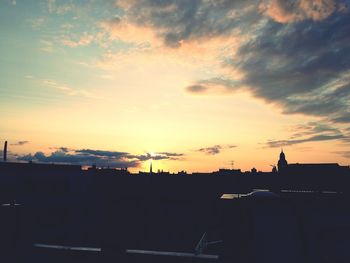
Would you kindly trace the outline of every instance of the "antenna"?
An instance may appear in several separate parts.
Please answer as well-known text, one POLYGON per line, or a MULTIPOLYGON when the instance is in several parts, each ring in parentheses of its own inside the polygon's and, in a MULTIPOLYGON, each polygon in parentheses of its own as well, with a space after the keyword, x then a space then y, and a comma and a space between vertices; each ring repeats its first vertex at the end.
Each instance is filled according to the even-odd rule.
POLYGON ((7 142, 6 140, 4 144, 3 157, 3 161, 6 162, 7 160, 7 142))
POLYGON ((232 159, 231 164, 231 170, 233 170, 234 165, 234 161, 232 159))

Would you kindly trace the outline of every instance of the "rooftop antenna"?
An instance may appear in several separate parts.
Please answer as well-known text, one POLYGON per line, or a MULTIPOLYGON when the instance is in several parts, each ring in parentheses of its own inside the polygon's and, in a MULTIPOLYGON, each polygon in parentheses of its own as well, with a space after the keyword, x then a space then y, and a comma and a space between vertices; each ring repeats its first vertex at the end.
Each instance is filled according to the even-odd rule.
POLYGON ((3 157, 3 161, 6 162, 7 160, 7 142, 6 140, 4 144, 3 157))
POLYGON ((231 164, 231 170, 233 170, 234 165, 234 161, 232 159, 231 164))

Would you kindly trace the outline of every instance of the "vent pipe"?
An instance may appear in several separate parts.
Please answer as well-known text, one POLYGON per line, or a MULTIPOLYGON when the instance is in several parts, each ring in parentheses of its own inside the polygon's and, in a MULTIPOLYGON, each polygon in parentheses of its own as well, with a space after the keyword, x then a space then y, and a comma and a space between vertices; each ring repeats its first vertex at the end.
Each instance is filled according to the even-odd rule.
POLYGON ((3 157, 3 161, 6 162, 7 160, 7 142, 6 140, 4 144, 3 157))

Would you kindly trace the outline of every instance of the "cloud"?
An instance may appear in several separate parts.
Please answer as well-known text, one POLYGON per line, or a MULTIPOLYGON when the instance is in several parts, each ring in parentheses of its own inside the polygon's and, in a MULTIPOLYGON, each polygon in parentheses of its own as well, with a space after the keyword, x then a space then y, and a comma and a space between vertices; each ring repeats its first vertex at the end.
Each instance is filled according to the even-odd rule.
POLYGON ((209 155, 216 155, 220 153, 222 149, 231 149, 237 147, 236 145, 214 145, 214 146, 202 148, 201 148, 196 151, 202 152, 209 155))
POLYGON ((309 19, 295 23, 283 24, 261 18, 259 25, 259 30, 252 33, 248 41, 242 42, 240 47, 234 55, 227 54, 223 66, 240 73, 239 78, 232 74, 208 80, 201 80, 193 84, 194 89, 187 87, 188 91, 196 93, 219 92, 235 92, 240 90, 247 91, 266 102, 278 106, 284 114, 301 114, 320 117, 325 121, 337 123, 350 123, 350 48, 348 44, 348 36, 350 32, 350 17, 347 13, 339 12, 335 15, 331 15, 323 20, 313 21, 309 19))
POLYGON ((288 146, 305 143, 311 142, 340 140, 344 142, 348 140, 350 137, 339 129, 328 125, 323 123, 310 122, 304 125, 299 125, 292 128, 290 132, 293 132, 288 139, 280 140, 268 140, 265 145, 268 147, 272 148, 288 146))
POLYGON ((184 156, 184 154, 182 153, 165 152, 159 152, 155 154, 157 154, 164 155, 170 157, 177 157, 184 156))
POLYGON ((318 122, 309 122, 306 124, 302 125, 298 125, 292 128, 291 130, 293 133, 290 138, 296 138, 304 136, 326 133, 331 134, 341 134, 341 131, 337 128, 324 123, 318 122))
POLYGON ((44 23, 45 21, 46 23, 46 18, 44 17, 39 17, 31 20, 30 21, 32 28, 37 29, 41 27, 44 23))
POLYGON ((157 152, 152 154, 151 153, 147 153, 143 155, 128 155, 127 157, 132 159, 136 159, 140 161, 155 160, 168 160, 166 159, 173 160, 178 160, 180 156, 181 157, 185 155, 182 153, 161 152, 157 152))
POLYGON ((46 156, 43 152, 37 152, 34 154, 21 155, 17 157, 17 160, 22 161, 32 161, 46 163, 60 163, 69 164, 90 165, 95 164, 101 167, 123 168, 128 167, 138 167, 140 164, 140 162, 136 160, 131 160, 127 159, 124 155, 117 154, 117 152, 100 151, 86 150, 78 150, 70 152, 63 150, 57 150, 46 156))
POLYGON ((129 153, 123 152, 111 151, 95 150, 87 149, 83 149, 81 150, 75 150, 76 153, 91 155, 103 157, 112 157, 119 158, 124 157, 129 153))
POLYGON ((317 135, 302 139, 281 140, 271 140, 267 142, 268 147, 274 148, 278 147, 289 146, 297 144, 309 142, 326 141, 333 140, 337 140, 345 138, 345 136, 341 134, 335 135, 324 135, 320 134, 322 135, 317 135))
POLYGON ((68 96, 76 96, 94 99, 98 99, 102 98, 100 96, 89 91, 84 89, 79 89, 73 88, 65 84, 62 84, 57 82, 53 80, 47 79, 42 79, 41 82, 41 84, 48 87, 53 88, 59 91, 68 96))
POLYGON ((232 66, 240 68, 245 74, 242 84, 246 85, 255 96, 263 99, 268 102, 276 104, 282 107, 284 113, 289 114, 299 113, 316 116, 327 117, 336 122, 344 121, 344 117, 349 113, 350 83, 350 66, 348 62, 350 58, 350 49, 348 43, 348 38, 350 18, 348 15, 340 15, 318 23, 304 22, 287 26, 270 22, 265 26, 262 33, 248 43, 242 46, 237 55, 237 62, 232 62, 232 66), (270 36, 278 36, 273 38, 270 36))
POLYGON ((255 1, 249 0, 241 0, 233 1, 229 0, 213 1, 207 1, 195 0, 191 1, 183 0, 166 0, 162 1, 148 0, 133 1, 123 0, 116 1, 118 7, 122 9, 125 14, 122 18, 118 20, 118 25, 124 18, 130 24, 139 27, 152 29, 157 37, 161 39, 165 46, 175 48, 180 48, 185 42, 204 40, 216 37, 226 37, 232 35, 235 30, 244 30, 247 24, 252 24, 257 21, 255 1))
POLYGON ((21 146, 29 143, 29 141, 18 141, 18 142, 10 144, 10 145, 15 146, 21 146))
POLYGON ((78 39, 65 38, 61 40, 61 43, 66 46, 74 48, 81 46, 86 46, 93 42, 95 39, 96 38, 92 35, 87 34, 85 33, 78 39))
POLYGON ((70 1, 63 4, 58 4, 57 5, 56 0, 47 0, 47 6, 49 13, 59 14, 63 14, 69 12, 73 10, 75 6, 70 1))
POLYGON ((235 73, 236 80, 232 79, 225 78, 221 76, 203 80, 198 81, 196 84, 186 87, 186 89, 189 93, 196 94, 218 93, 226 94, 229 93, 235 92, 239 90, 243 90, 241 86, 237 86, 237 79, 241 78, 242 77, 239 73, 235 73))
POLYGON ((17 155, 16 158, 19 161, 32 161, 46 163, 62 163, 66 164, 91 165, 96 164, 97 166, 104 167, 120 168, 131 167, 139 167, 142 162, 152 159, 153 160, 164 160, 162 159, 176 160, 185 154, 179 153, 165 152, 161 152, 153 154, 148 153, 144 155, 133 155, 126 152, 112 151, 88 149, 70 149, 66 147, 60 147, 58 148, 52 148, 56 150, 49 154, 46 154, 42 152, 37 152, 33 154, 17 155))
POLYGON ((187 91, 194 93, 199 93, 203 92, 207 90, 207 87, 206 86, 197 84, 198 85, 194 85, 188 86, 187 89, 186 87, 187 91))
POLYGON ((350 151, 336 151, 332 153, 338 154, 344 157, 345 158, 346 158, 350 159, 350 151))
POLYGON ((40 40, 40 42, 42 46, 40 49, 40 50, 48 53, 52 53, 54 50, 54 43, 52 41, 44 40, 40 40))
POLYGON ((325 19, 337 11, 341 11, 344 9, 344 5, 335 1, 337 0, 264 0, 260 5, 260 11, 267 16, 271 18, 275 21, 281 23, 287 23, 296 22, 308 19, 315 21, 320 21, 325 19))

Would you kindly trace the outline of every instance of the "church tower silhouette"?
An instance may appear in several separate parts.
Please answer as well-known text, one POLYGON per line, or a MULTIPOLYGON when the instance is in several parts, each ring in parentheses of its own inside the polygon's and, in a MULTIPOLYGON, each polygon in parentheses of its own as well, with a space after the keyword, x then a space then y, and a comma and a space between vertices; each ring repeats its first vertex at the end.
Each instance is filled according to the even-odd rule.
POLYGON ((283 149, 281 149, 280 158, 279 156, 278 165, 278 172, 282 172, 288 165, 286 158, 285 160, 285 155, 283 151, 283 149))

